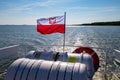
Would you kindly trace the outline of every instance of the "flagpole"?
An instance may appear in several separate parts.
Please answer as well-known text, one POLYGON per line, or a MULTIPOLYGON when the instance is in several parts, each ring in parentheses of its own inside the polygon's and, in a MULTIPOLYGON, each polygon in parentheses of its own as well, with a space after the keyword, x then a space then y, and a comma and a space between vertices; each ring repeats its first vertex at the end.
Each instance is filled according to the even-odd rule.
POLYGON ((63 52, 65 52, 65 38, 66 26, 66 12, 64 12, 64 19, 65 29, 64 32, 65 30, 63 37, 64 35, 63 40, 63 52))

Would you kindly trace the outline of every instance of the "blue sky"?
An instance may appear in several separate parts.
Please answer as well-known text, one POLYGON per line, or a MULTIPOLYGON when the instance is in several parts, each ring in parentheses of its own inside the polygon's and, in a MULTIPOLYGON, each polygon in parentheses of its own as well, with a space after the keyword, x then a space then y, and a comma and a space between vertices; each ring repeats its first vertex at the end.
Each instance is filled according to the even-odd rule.
POLYGON ((120 20, 120 0, 0 0, 0 24, 34 24, 35 26, 36 22, 36 19, 46 17, 62 15, 66 12, 66 23, 69 24, 76 24, 87 23, 94 22, 111 21, 116 21, 120 20))

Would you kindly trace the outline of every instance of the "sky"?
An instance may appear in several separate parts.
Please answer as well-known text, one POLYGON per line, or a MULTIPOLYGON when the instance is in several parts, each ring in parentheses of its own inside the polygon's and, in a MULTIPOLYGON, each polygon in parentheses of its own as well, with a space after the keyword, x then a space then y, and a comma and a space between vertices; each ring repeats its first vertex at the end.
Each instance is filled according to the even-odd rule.
POLYGON ((80 24, 85 23, 109 21, 120 21, 120 0, 0 0, 0 25, 11 24, 21 25, 22 24, 35 25, 37 24, 36 20, 40 18, 47 18, 53 16, 57 16, 64 15, 64 12, 66 12, 66 23, 69 24, 80 24))

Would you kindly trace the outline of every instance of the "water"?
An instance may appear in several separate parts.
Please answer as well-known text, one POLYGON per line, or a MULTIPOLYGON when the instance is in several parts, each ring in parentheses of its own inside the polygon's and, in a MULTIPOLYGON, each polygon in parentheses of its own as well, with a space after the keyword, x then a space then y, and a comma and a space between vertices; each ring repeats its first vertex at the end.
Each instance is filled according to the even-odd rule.
MULTIPOLYGON (((10 26, 6 25, 1 25, 0 28, 0 48, 13 45, 15 44, 19 44, 20 45, 19 54, 21 56, 23 56, 25 52, 26 47, 27 49, 27 51, 38 49, 42 50, 44 49, 49 50, 62 51, 63 49, 63 47, 61 46, 54 46, 57 45, 62 45, 63 43, 63 34, 58 33, 47 35, 43 35, 39 34, 36 30, 36 26, 31 26, 23 25, 19 26, 13 25, 10 26), (53 46, 46 46, 48 45, 55 45, 53 46)), ((73 45, 71 46, 67 46, 65 47, 65 51, 71 52, 77 47, 71 47, 74 46, 88 46, 98 48, 107 48, 109 49, 108 53, 110 53, 107 55, 111 55, 113 53, 112 49, 116 49, 120 50, 120 26, 77 26, 79 27, 71 26, 70 28, 70 26, 66 28, 66 30, 65 37, 66 35, 65 44, 68 45, 73 45)), ((102 54, 102 51, 100 50, 96 50, 98 54, 99 53, 102 54)))
MULTIPOLYGON (((72 45, 87 46, 100 47, 104 47, 116 49, 120 49, 120 26, 81 26, 77 27, 71 26, 66 28, 66 40, 65 38, 66 43, 64 44, 68 45, 72 45)), ((47 35, 43 35, 39 34, 36 30, 36 26, 14 26, 16 25, 12 26, 13 25, 9 26, 5 25, 6 26, 0 26, 0 48, 11 45, 18 44, 20 45, 21 50, 24 50, 25 48, 32 49, 39 49, 44 46, 41 45, 62 45, 63 43, 63 34, 58 33, 47 35)), ((56 50, 54 49, 58 47, 49 47, 49 49, 51 49, 56 50)))
MULTIPOLYGON (((63 46, 47 46, 50 45, 63 45, 63 34, 58 33, 47 35, 42 35, 36 31, 36 26, 29 26, 25 25, 17 26, 13 25, 9 26, 6 25, 2 26, 1 24, 0 29, 0 48, 13 45, 15 44, 19 44, 20 46, 19 53, 22 55, 26 54, 25 53, 26 48, 27 50, 28 51, 37 49, 44 50, 42 49, 50 50, 61 51, 63 50, 63 46)), ((70 26, 72 27, 67 27, 66 30, 65 36, 66 36, 65 40, 65 44, 68 45, 73 45, 71 46, 66 46, 65 49, 66 51, 71 52, 77 47, 71 47, 74 46, 87 46, 99 48, 107 48, 116 49, 120 50, 120 26, 80 26, 76 27, 74 26, 70 26)))
MULTIPOLYGON (((43 50, 43 49, 50 50, 61 51, 63 50, 63 46, 47 46, 50 45, 63 45, 63 34, 58 33, 47 35, 42 35, 36 31, 36 26, 29 26, 25 25, 17 26, 13 25, 9 26, 6 25, 2 26, 1 24, 0 29, 0 48, 13 45, 15 44, 19 44, 20 46, 19 52, 21 56, 25 54, 25 50, 27 49, 27 51, 38 49, 43 50)), ((98 48, 105 48, 116 49, 120 50, 120 26, 77 26, 79 27, 71 26, 70 28, 70 26, 66 28, 66 31, 65 36, 66 36, 65 40, 65 44, 68 45, 73 45, 71 46, 66 46, 65 49, 67 52, 71 52, 77 47, 71 47, 74 46, 88 46, 98 48)))

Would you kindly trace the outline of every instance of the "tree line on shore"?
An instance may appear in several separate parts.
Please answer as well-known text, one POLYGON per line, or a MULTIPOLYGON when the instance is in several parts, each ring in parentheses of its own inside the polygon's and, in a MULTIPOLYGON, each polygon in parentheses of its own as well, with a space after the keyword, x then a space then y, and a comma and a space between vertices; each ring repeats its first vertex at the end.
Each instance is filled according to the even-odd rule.
POLYGON ((98 26, 96 25, 105 26, 120 26, 120 21, 113 21, 109 22, 96 22, 90 23, 78 24, 73 24, 71 25, 77 26, 81 26, 85 25, 86 26, 93 25, 98 26))

